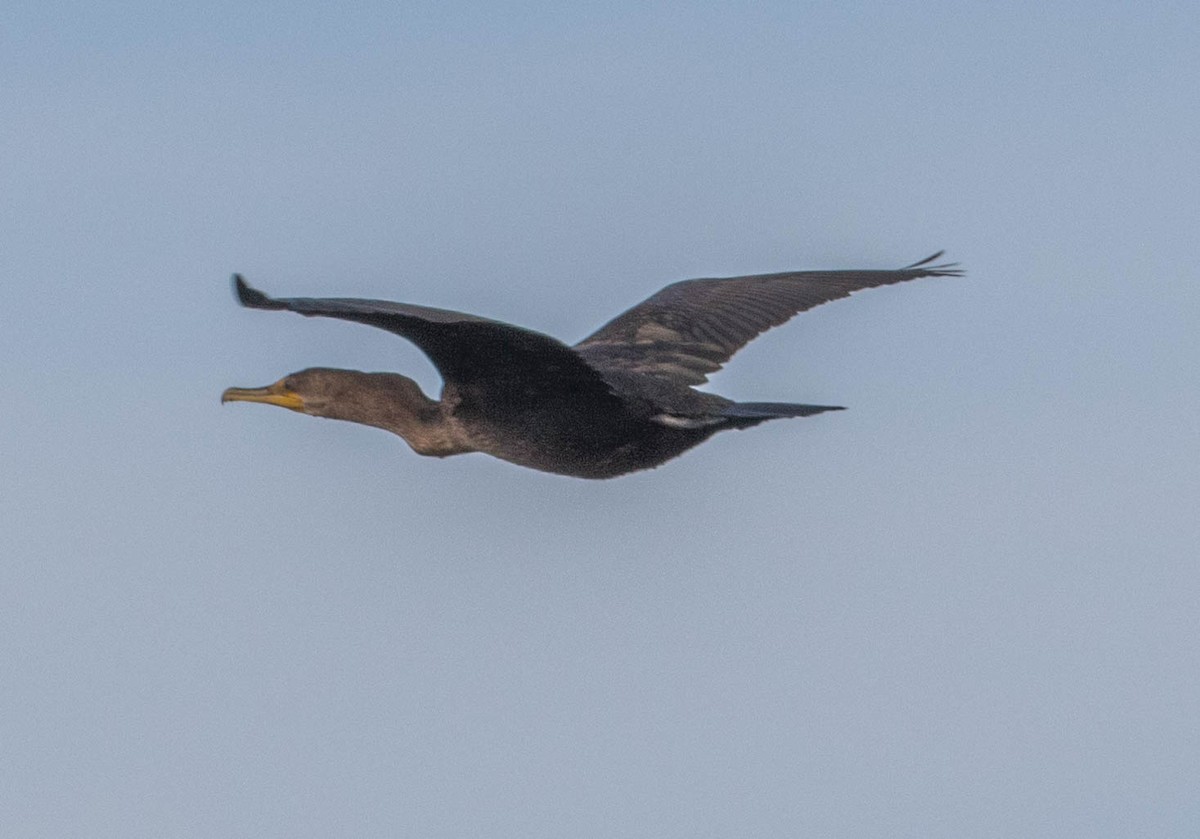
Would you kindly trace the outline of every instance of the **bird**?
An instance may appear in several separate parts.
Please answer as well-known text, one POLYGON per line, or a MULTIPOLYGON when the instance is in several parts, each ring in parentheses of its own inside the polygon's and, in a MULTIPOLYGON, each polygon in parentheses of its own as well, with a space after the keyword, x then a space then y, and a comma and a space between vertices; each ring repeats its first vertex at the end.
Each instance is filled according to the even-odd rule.
POLYGON ((340 319, 384 329, 412 342, 429 358, 444 382, 439 400, 432 399, 411 379, 401 374, 315 367, 295 372, 266 387, 225 389, 220 401, 264 403, 315 416, 348 421, 387 430, 401 437, 418 454, 441 458, 476 451, 534 470, 587 479, 607 479, 659 466, 724 430, 749 428, 774 419, 803 417, 845 409, 841 406, 767 402, 738 402, 698 388, 748 342, 798 313, 861 290, 923 278, 963 276, 957 263, 936 264, 941 252, 900 269, 804 271, 677 281, 616 317, 573 346, 536 331, 476 315, 411 304, 355 298, 274 298, 250 286, 240 274, 232 275, 236 299, 245 307, 340 319))

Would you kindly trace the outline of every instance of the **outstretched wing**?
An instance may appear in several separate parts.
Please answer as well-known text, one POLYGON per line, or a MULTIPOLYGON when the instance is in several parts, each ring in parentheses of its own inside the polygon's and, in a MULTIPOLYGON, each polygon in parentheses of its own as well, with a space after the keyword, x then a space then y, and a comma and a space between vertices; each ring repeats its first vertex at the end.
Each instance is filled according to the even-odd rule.
POLYGON ((862 289, 898 283, 927 276, 961 276, 956 264, 931 264, 943 255, 942 251, 903 269, 889 270, 806 271, 717 279, 694 279, 673 283, 614 319, 574 347, 594 367, 664 377, 683 385, 701 384, 752 339, 769 328, 780 325, 798 313, 862 289))
POLYGON ((250 308, 291 311, 307 316, 329 317, 375 326, 410 340, 428 356, 447 384, 454 384, 461 393, 513 410, 553 397, 610 405, 616 398, 597 370, 588 365, 575 351, 558 340, 538 332, 473 315, 443 309, 376 300, 341 298, 273 298, 249 286, 240 275, 234 274, 234 287, 239 303, 250 308))

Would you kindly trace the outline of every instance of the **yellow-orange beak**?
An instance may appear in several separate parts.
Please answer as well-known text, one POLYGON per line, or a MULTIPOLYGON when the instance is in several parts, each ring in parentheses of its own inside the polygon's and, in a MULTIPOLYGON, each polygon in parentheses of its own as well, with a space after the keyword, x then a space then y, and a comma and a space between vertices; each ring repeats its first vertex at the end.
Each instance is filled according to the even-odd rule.
POLYGON ((304 412, 304 403, 302 397, 298 394, 285 387, 283 380, 266 387, 256 388, 229 388, 224 391, 221 397, 221 402, 241 401, 262 403, 274 405, 296 411, 304 412))

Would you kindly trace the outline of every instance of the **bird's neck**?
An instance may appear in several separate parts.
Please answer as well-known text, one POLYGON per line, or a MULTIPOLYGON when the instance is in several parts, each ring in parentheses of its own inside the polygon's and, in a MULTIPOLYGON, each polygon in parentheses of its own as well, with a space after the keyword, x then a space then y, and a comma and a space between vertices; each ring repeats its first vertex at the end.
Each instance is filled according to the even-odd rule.
POLYGON ((356 376, 355 399, 340 403, 338 418, 387 430, 403 438, 414 451, 423 455, 442 457, 472 450, 459 440, 455 428, 448 421, 441 403, 427 397, 411 379, 392 373, 360 373, 356 371, 345 371, 356 376))

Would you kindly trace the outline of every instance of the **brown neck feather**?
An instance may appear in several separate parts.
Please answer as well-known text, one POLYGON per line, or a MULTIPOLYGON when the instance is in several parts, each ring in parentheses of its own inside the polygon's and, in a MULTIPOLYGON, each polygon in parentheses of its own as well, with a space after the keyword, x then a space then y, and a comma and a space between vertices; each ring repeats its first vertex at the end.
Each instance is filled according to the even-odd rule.
POLYGON ((442 404, 427 397, 412 379, 392 373, 367 373, 345 370, 338 373, 344 387, 339 387, 335 397, 314 412, 326 417, 359 423, 387 430, 401 437, 419 454, 442 457, 470 451, 445 416, 442 404))

